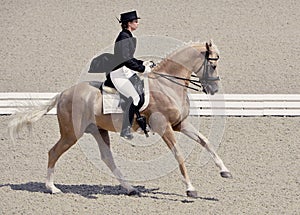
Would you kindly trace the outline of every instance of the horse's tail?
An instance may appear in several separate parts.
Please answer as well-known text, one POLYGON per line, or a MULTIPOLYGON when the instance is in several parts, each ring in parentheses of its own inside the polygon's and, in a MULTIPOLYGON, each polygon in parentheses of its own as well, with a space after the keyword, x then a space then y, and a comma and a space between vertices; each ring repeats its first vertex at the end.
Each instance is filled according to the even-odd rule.
POLYGON ((44 115, 57 105, 60 95, 61 94, 58 94, 49 101, 49 103, 37 106, 31 109, 27 110, 23 112, 16 113, 13 119, 9 122, 8 127, 9 134, 12 140, 15 141, 16 137, 19 133, 22 128, 26 126, 27 127, 29 131, 31 131, 32 125, 32 124, 40 119, 44 115))

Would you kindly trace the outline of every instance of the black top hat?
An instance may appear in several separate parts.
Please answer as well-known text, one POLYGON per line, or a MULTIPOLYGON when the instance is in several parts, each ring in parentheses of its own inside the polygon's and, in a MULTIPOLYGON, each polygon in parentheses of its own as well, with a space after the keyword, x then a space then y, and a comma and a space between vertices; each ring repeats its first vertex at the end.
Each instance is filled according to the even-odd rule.
POLYGON ((128 12, 120 14, 120 19, 119 21, 118 19, 119 23, 128 22, 136 19, 140 19, 140 17, 138 17, 136 11, 130 11, 132 12, 128 12))

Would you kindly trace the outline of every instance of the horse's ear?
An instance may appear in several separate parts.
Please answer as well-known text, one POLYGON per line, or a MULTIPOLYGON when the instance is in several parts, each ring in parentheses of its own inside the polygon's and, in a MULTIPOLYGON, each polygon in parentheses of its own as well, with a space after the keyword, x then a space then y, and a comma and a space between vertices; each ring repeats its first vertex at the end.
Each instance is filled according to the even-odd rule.
POLYGON ((206 41, 206 48, 208 52, 210 50, 210 46, 206 41))
POLYGON ((213 45, 213 40, 211 38, 209 43, 210 47, 213 45))

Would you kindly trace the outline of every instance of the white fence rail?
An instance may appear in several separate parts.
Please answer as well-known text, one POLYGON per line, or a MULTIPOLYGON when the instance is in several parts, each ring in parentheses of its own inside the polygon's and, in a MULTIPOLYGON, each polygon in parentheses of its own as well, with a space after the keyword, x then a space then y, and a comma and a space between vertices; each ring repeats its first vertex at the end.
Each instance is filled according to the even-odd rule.
POLYGON ((201 94, 189 94, 191 107, 190 110, 190 115, 215 115, 238 116, 300 116, 300 94, 224 94, 220 94, 212 96, 201 94))
MULTIPOLYGON (((28 92, 22 93, 24 92, 17 92, 13 93, 9 92, 11 93, 0 93, 0 115, 9 115, 14 113, 18 111, 22 111, 28 108, 31 108, 36 105, 45 104, 52 98, 56 95, 58 94, 56 93, 34 93, 28 92)), ((49 114, 56 114, 56 108, 53 108, 52 110, 47 113, 49 114)))
MULTIPOLYGON (((213 96, 209 96, 204 94, 189 94, 190 102, 191 106, 190 111, 190 115, 200 115, 209 116, 213 115, 234 116, 300 116, 300 94, 218 94, 213 96)), ((0 93, 0 115, 7 115, 12 114, 25 108, 29 108, 37 104, 41 104, 46 103, 58 93, 21 93, 0 93)), ((55 108, 47 114, 56 114, 56 110, 55 108)))

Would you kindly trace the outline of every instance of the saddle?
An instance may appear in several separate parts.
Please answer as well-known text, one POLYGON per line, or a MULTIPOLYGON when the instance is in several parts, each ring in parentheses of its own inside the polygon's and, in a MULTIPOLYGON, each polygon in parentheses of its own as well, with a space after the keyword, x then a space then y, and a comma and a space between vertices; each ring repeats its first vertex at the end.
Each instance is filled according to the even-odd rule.
MULTIPOLYGON (((123 112, 127 105, 128 99, 123 95, 118 92, 114 86, 110 78, 110 76, 108 73, 106 81, 101 84, 100 89, 103 96, 103 114, 119 113, 123 113, 123 112)), ((148 105, 149 103, 149 92, 148 79, 146 76, 143 81, 138 75, 133 75, 129 80, 131 81, 136 90, 140 96, 140 101, 138 107, 140 107, 140 111, 144 110, 148 105)))
MULTIPOLYGON (((128 99, 123 95, 118 92, 117 91, 112 82, 110 76, 110 72, 114 70, 119 63, 117 63, 114 55, 109 53, 104 53, 94 58, 91 62, 90 67, 88 73, 106 73, 106 80, 100 87, 103 97, 103 114, 114 113, 118 113, 123 112, 128 103, 128 99), (117 107, 122 107, 120 108, 117 107)), ((133 85, 140 96, 140 102, 138 106, 139 110, 145 102, 144 82, 135 74, 129 79, 133 85)), ((90 82, 91 85, 95 84, 95 82, 90 82)))

